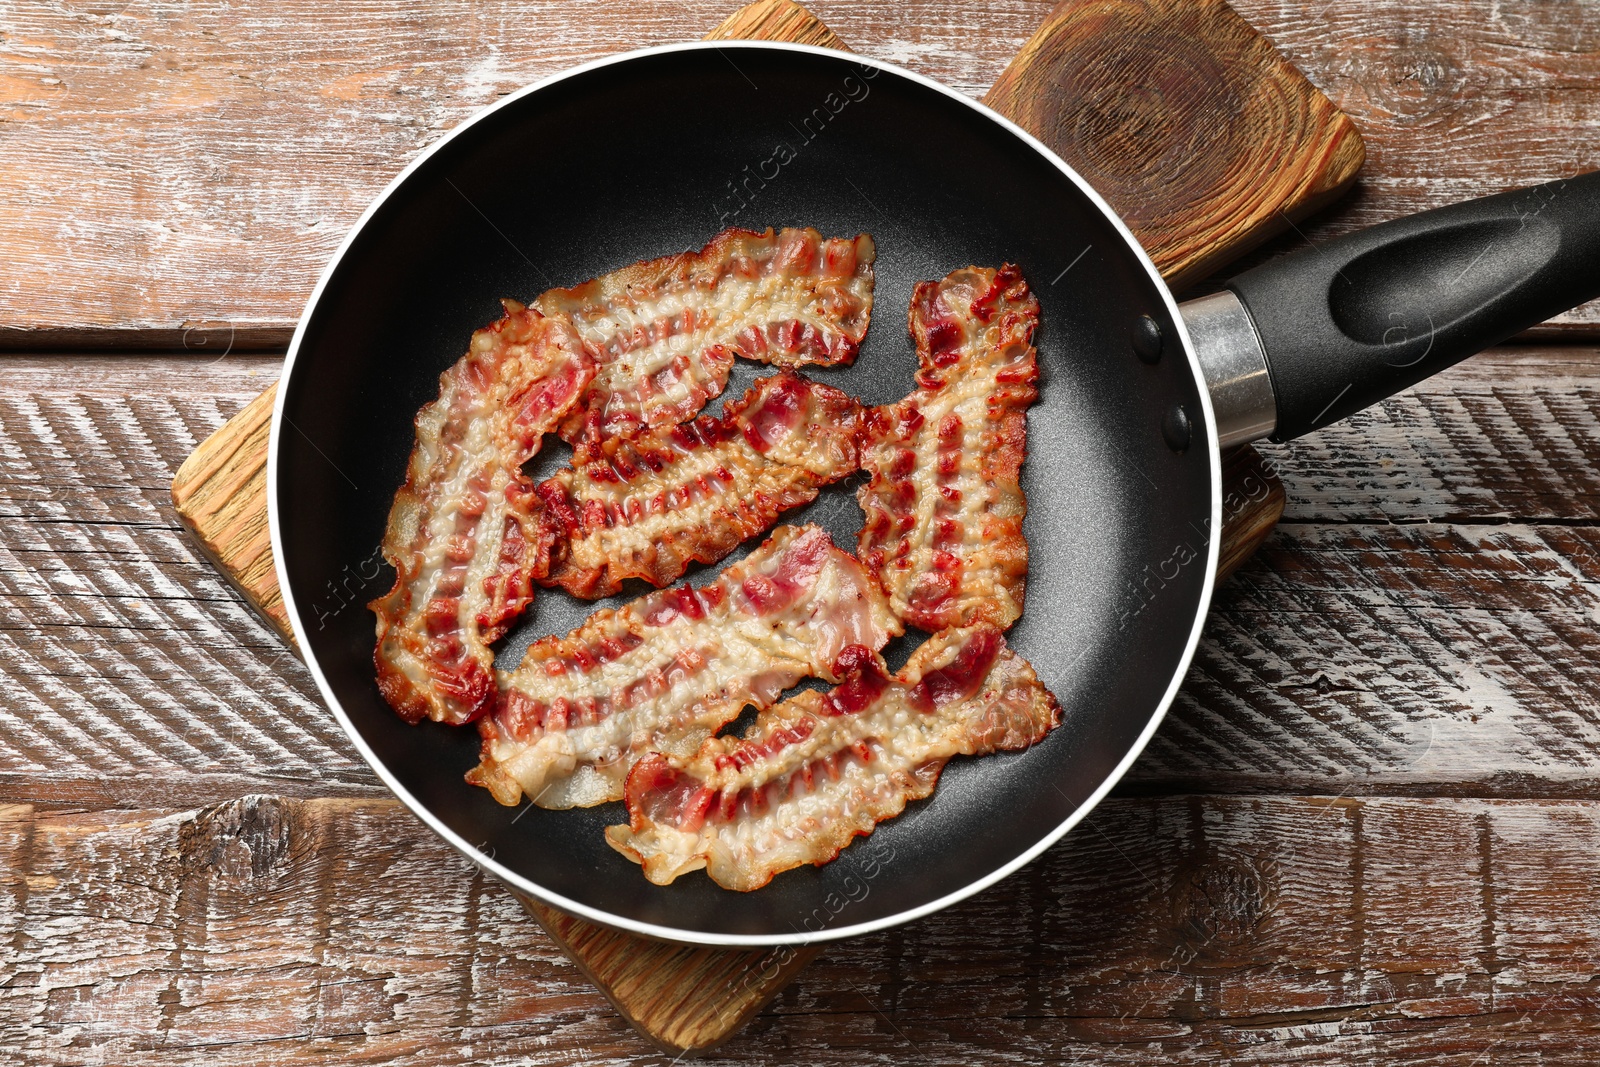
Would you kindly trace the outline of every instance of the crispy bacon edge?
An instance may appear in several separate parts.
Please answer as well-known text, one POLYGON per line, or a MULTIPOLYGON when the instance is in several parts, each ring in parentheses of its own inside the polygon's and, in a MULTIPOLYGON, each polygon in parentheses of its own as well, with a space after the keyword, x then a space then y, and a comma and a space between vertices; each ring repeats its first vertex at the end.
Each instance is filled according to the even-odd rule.
POLYGON ((870 234, 828 239, 812 228, 754 231, 730 227, 713 237, 702 249, 633 264, 570 288, 549 290, 533 303, 542 314, 567 316, 574 323, 599 371, 577 409, 564 421, 559 431, 570 443, 686 421, 722 391, 735 356, 784 367, 848 364, 854 359, 869 325, 873 299, 875 246, 870 234), (719 294, 732 306, 719 307, 719 294))
POLYGON ((655 753, 635 763, 625 786, 629 824, 607 828, 607 840, 617 851, 639 863, 649 881, 666 885, 688 871, 704 868, 717 885, 742 892, 761 888, 782 870, 830 862, 858 835, 869 835, 880 821, 899 815, 909 801, 930 796, 946 762, 952 757, 1027 748, 1060 723, 1060 707, 1026 662, 1008 648, 999 630, 982 624, 937 635, 920 647, 899 675, 890 675, 880 657, 866 648, 849 648, 835 667, 845 681, 828 693, 804 692, 764 713, 749 738, 711 738, 688 760, 655 753))
POLYGON ((567 325, 507 300, 505 317, 474 334, 468 353, 440 376, 440 397, 420 410, 406 478, 391 507, 382 548, 397 577, 391 590, 367 605, 376 615, 375 671, 381 695, 402 718, 414 724, 425 717, 452 724, 469 723, 491 707, 495 692, 490 643, 498 638, 532 598, 534 579, 546 572, 553 536, 538 511, 532 484, 520 467, 537 452, 544 435, 574 407, 595 370, 567 325), (490 421, 488 446, 474 451, 468 437, 476 420, 490 421), (430 527, 453 516, 440 562, 430 562, 440 535, 430 527))
POLYGON ((704 416, 677 426, 579 444, 571 465, 536 488, 553 535, 552 563, 542 584, 560 586, 576 597, 595 598, 614 595, 628 578, 641 579, 659 587, 678 579, 692 563, 715 563, 747 539, 770 527, 781 513, 814 500, 821 487, 854 473, 860 466, 861 405, 850 395, 788 371, 757 381, 743 397, 726 405, 721 418, 704 416))
MULTIPOLYGON (((633 264, 569 289, 547 291, 531 308, 506 300, 506 317, 475 334, 471 351, 442 375, 440 397, 417 414, 417 437, 404 484, 396 495, 382 548, 398 576, 390 592, 368 604, 376 617, 375 672, 380 692, 402 718, 463 724, 483 715, 494 699, 489 647, 532 599, 532 583, 547 572, 555 535, 518 468, 536 452, 543 433, 553 429, 592 434, 609 424, 590 415, 618 406, 615 391, 589 389, 601 367, 594 353, 612 357, 693 326, 693 310, 642 324, 619 312, 672 288, 730 277, 758 283, 766 270, 802 280, 803 314, 757 316, 724 342, 674 354, 674 373, 701 364, 712 368, 709 385, 693 388, 652 420, 670 424, 690 417, 723 388, 734 353, 785 365, 852 361, 870 320, 875 249, 870 235, 826 240, 814 229, 755 232, 730 229, 716 236, 698 255, 681 255, 633 264), (522 406, 495 435, 502 454, 469 477, 452 530, 429 535, 433 510, 453 503, 439 498, 438 448, 455 449, 445 460, 458 459, 471 418, 498 416, 489 398, 498 395, 503 403, 522 406), (547 382, 528 374, 509 391, 506 368, 525 369, 511 334, 532 332, 562 333, 564 366, 554 366, 547 382), (442 596, 426 581, 438 568, 426 562, 430 539, 446 536, 451 571, 465 570, 459 591, 449 573, 442 596), (475 611, 468 587, 484 568, 479 549, 498 545, 492 573, 481 575, 488 603, 475 611), (509 475, 502 490, 492 473, 496 467, 509 475), (482 513, 504 528, 483 530, 482 513)), ((647 391, 660 381, 659 374, 634 383, 647 391)))
POLYGON ((1026 455, 1026 411, 1038 396, 1038 357, 1031 343, 1040 309, 1018 267, 1008 263, 997 269, 971 267, 955 271, 941 281, 918 283, 910 306, 909 325, 919 353, 918 389, 901 401, 869 412, 861 465, 872 474, 857 496, 866 518, 858 539, 858 556, 881 581, 896 612, 907 623, 931 633, 981 621, 1005 630, 1022 614, 1029 549, 1022 530, 1027 508, 1019 474, 1026 455), (988 385, 982 426, 968 426, 954 410, 939 414, 938 408, 956 405, 981 379, 988 385), (982 494, 981 513, 974 529, 971 508, 973 494, 982 494), (917 479, 929 481, 938 494, 922 500, 917 479), (949 297, 971 292, 965 307, 950 307, 949 297), (963 472, 963 458, 977 457, 977 470, 963 472))

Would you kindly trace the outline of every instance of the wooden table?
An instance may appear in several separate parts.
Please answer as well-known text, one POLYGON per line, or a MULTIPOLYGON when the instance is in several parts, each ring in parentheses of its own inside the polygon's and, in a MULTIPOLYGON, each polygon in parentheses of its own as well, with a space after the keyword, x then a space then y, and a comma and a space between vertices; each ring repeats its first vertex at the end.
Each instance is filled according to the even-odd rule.
MULTIPOLYGON (((181 536, 166 493, 175 467, 198 442, 275 378, 290 323, 319 269, 366 201, 425 143, 497 95, 579 61, 627 47, 698 37, 734 6, 725 0, 331 5, 63 5, 23 0, 0 19, 0 339, 0 599, 0 1063, 623 1063, 653 1056, 519 908, 389 799, 320 704, 309 677, 181 536)), ((1265 449, 1289 490, 1287 517, 1264 550, 1222 590, 1184 695, 1125 784, 1064 842, 1003 885, 924 922, 832 948, 721 1054, 732 1062, 1588 1064, 1600 1060, 1600 643, 1600 311, 1593 305, 1305 442, 1265 449)), ((1367 141, 1368 165, 1354 194, 1261 252, 1266 255, 1407 211, 1600 165, 1600 5, 1512 0, 1236 0, 1235 6, 1355 119, 1367 141)), ((858 49, 980 94, 1051 7, 1049 0, 818 0, 811 6, 858 49)))

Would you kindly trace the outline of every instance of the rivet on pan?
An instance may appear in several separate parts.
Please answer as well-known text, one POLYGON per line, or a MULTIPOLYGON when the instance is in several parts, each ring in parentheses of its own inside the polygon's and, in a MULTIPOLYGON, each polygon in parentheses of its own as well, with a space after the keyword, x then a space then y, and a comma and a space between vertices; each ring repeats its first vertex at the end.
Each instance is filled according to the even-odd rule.
POLYGON ((1159 324, 1150 315, 1141 315, 1135 321, 1132 333, 1132 347, 1137 355, 1144 363, 1153 365, 1159 361, 1163 347, 1163 333, 1159 324))
POLYGON ((1167 412, 1163 418, 1161 427, 1164 440, 1174 452, 1181 454, 1189 447, 1192 432, 1190 419, 1183 405, 1175 404, 1167 412))

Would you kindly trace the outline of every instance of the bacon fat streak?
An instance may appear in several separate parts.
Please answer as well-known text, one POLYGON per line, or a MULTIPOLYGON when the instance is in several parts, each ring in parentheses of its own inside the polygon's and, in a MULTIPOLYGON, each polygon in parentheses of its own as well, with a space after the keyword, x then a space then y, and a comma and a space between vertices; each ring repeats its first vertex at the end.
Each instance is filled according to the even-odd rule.
POLYGON ((532 598, 532 582, 547 570, 552 534, 542 520, 532 484, 520 467, 538 451, 543 436, 574 408, 595 372, 570 325, 507 301, 507 316, 474 334, 467 355, 440 376, 440 397, 420 411, 406 479, 391 508, 382 551, 397 573, 393 589, 369 605, 376 615, 375 663, 379 687, 390 705, 410 723, 426 717, 458 725, 481 715, 492 702, 494 687, 490 642, 498 638, 532 598))
POLYGON ((654 592, 620 609, 601 610, 566 637, 550 637, 531 645, 518 669, 499 678, 503 699, 493 715, 480 721, 482 760, 467 779, 490 790, 502 804, 516 804, 524 793, 545 808, 585 806, 622 798, 624 780, 634 761, 649 750, 688 753, 747 706, 769 707, 787 687, 810 675, 830 677, 842 650, 858 645, 876 650, 901 630, 872 579, 817 526, 781 526, 753 553, 698 590, 688 587, 654 592))
POLYGON ((630 823, 606 830, 611 846, 640 864, 650 881, 663 885, 702 866, 719 886, 744 891, 760 888, 781 870, 831 861, 857 834, 870 834, 877 823, 900 813, 908 802, 932 793, 943 765, 954 756, 1024 748, 1038 741, 1059 722, 1059 707, 1026 662, 1009 650, 997 628, 981 625, 939 633, 920 647, 899 675, 890 675, 878 654, 861 647, 847 649, 834 669, 845 681, 827 694, 806 691, 764 713, 749 738, 711 738, 689 757, 653 753, 636 763, 625 784, 630 823))
POLYGON ((867 330, 872 305, 874 246, 871 236, 825 239, 813 228, 759 232, 731 229, 719 233, 702 250, 635 264, 572 288, 547 291, 533 303, 538 312, 571 320, 598 370, 581 403, 560 428, 568 441, 634 432, 642 428, 687 421, 723 389, 735 356, 786 367, 851 363, 867 330))
POLYGON ((775 522, 780 513, 815 499, 819 488, 859 469, 860 404, 847 394, 787 371, 755 383, 742 399, 728 403, 721 418, 702 417, 680 425, 579 445, 570 468, 545 481, 536 489, 556 536, 550 572, 544 581, 585 599, 613 595, 625 579, 639 578, 661 587, 679 578, 691 563, 713 563, 775 522))
POLYGON ((883 584, 895 612, 903 621, 929 632, 981 621, 1007 629, 1023 612, 1028 547, 1022 531, 1027 504, 1018 480, 1026 449, 1026 410, 1037 397, 1037 357, 1031 342, 1039 317, 1038 304, 1016 266, 1007 264, 998 270, 970 267, 916 287, 908 317, 919 355, 918 389, 902 401, 871 411, 861 464, 872 476, 857 494, 866 519, 858 541, 858 556, 883 584))
POLYGON ((874 250, 870 236, 825 240, 813 229, 773 232, 723 231, 700 252, 636 264, 569 289, 547 291, 530 309, 508 300, 505 318, 475 334, 468 354, 441 376, 440 397, 420 412, 406 482, 395 498, 382 549, 398 573, 393 589, 370 605, 376 616, 375 674, 382 693, 403 719, 465 723, 483 714, 493 701, 492 642, 501 636, 532 598, 532 582, 545 577, 555 536, 519 467, 536 453, 544 433, 560 428, 572 438, 684 421, 722 389, 734 354, 783 365, 847 363, 854 355, 870 319, 874 250))

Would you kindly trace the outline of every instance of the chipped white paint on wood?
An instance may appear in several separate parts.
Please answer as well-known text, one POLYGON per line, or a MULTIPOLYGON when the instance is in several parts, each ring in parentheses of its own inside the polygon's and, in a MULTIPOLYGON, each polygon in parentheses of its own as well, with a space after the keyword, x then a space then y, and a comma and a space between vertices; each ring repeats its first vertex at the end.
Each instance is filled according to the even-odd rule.
MULTIPOLYGON (((619 50, 697 38, 737 6, 730 0, 652 0, 626 5, 580 0, 551 4, 439 0, 420 7, 386 0, 332 6, 298 1, 262 6, 139 0, 83 7, 45 0, 11 0, 0 7, 0 200, 28 208, 0 213, 0 243, 9 266, 0 279, 0 340, 22 345, 46 338, 218 347, 283 342, 322 266, 365 204, 425 145, 495 98, 571 65, 619 50)), ((1590 46, 1590 5, 1526 0, 1453 0, 1444 4, 1242 0, 1240 10, 1356 119, 1368 142, 1367 176, 1354 196, 1301 229, 1312 239, 1418 208, 1588 169, 1600 161, 1592 123, 1600 93, 1600 50, 1590 46)), ((957 5, 944 0, 818 0, 817 12, 861 53, 905 64, 974 96, 981 94, 1053 6, 1046 0, 957 5)), ((1600 311, 1591 306, 1567 322, 1600 329, 1600 311)), ((1270 247, 1281 250, 1302 242, 1293 232, 1270 247)))
POLYGON ((1600 781, 1600 532, 1590 526, 1283 524, 1260 552, 1220 594, 1180 701, 1136 768, 1133 778, 1226 789, 1227 783, 1293 781, 1335 792, 1502 790, 1513 794, 1592 793, 1600 781))
MULTIPOLYGON (((326 260, 367 202, 425 145, 494 99, 563 69, 619 50, 697 39, 738 7, 722 0, 658 0, 621 6, 599 0, 546 4, 444 0, 421 7, 392 1, 336 6, 298 1, 243 9, 227 3, 120 2, 88 9, 39 0, 0 6, 0 160, 0 201, 29 208, 0 214, 0 244, 11 262, 0 280, 0 327, 59 336, 195 343, 283 341, 326 260), (92 293, 64 278, 94 277, 92 293)), ((866 53, 893 55, 973 96, 982 92, 1051 7, 1040 0, 966 6, 923 0, 914 3, 822 4, 818 11, 866 53)))
POLYGON ((1221 592, 1184 694, 1134 774, 1151 784, 1258 783, 1264 789, 1283 777, 1337 792, 1440 790, 1591 794, 1600 783, 1600 478, 1600 352, 1588 347, 1502 349, 1485 354, 1345 422, 1291 444, 1261 449, 1285 483, 1288 505, 1284 522, 1264 550, 1221 592))
POLYGON ((318 699, 307 675, 182 536, 166 488, 186 453, 277 376, 276 359, 100 358, 67 361, 20 357, 0 361, 0 608, 0 671, 12 696, 0 704, 0 780, 7 798, 116 803, 118 797, 203 796, 210 790, 270 782, 278 789, 370 792, 378 788, 318 699))
MULTIPOLYGON (((1592 350, 1560 349, 1559 375, 1547 376, 1539 349, 1486 355, 1389 403, 1361 432, 1331 430, 1272 452, 1289 488, 1291 519, 1220 596, 1183 696, 1129 780, 1129 788, 1492 792, 1600 796, 1600 529, 1589 525, 1600 488, 1590 468, 1549 443, 1600 437, 1600 358, 1592 350), (1451 418, 1402 420, 1404 412, 1464 412, 1451 418), (1534 522, 1487 521, 1532 511, 1534 522), (1413 512, 1427 523, 1393 525, 1413 512)), ((381 793, 321 706, 307 674, 263 629, 178 531, 164 488, 187 450, 276 373, 276 360, 110 357, 71 363, 43 357, 0 361, 0 512, 9 524, 0 544, 0 667, 12 697, 0 705, 0 796, 53 802, 142 803, 214 796, 214 789, 381 793)))
MULTIPOLYGON (((1579 1062, 1600 1053, 1600 997, 1591 981, 1600 937, 1600 809, 1595 802, 1175 797, 1108 801, 1084 828, 1023 873, 975 899, 910 927, 834 946, 713 1062, 901 1063, 1062 1064, 1393 1062, 1432 1064, 1579 1062)), ((254 795, 203 810, 49 814, 23 806, 0 808, 0 941, 9 979, 0 992, 8 1050, 41 1064, 624 1064, 648 1052, 497 886, 486 882, 392 801, 297 801, 254 795)))
POLYGON ((1559 523, 1600 519, 1600 351, 1588 345, 1497 350, 1471 359, 1414 390, 1287 446, 1260 448, 1285 482, 1289 522, 1551 520, 1559 523))

